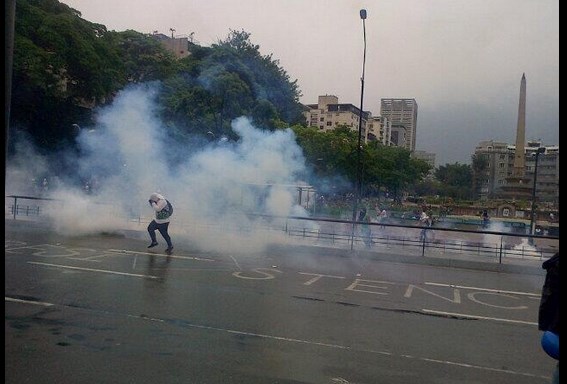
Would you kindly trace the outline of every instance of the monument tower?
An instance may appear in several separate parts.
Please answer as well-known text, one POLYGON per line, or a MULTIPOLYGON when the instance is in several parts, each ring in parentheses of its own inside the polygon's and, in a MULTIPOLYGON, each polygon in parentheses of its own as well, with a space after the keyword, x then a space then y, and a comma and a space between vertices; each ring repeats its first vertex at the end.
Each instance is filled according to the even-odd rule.
POLYGON ((526 103, 526 85, 525 72, 521 78, 519 103, 516 134, 515 155, 514 154, 513 176, 521 178, 525 175, 525 125, 526 103))
POLYGON ((521 199, 529 200, 531 195, 531 178, 525 178, 525 137, 526 93, 526 80, 524 72, 521 79, 516 135, 516 139, 513 168, 511 176, 506 178, 506 185, 502 186, 502 197, 514 200, 521 199))

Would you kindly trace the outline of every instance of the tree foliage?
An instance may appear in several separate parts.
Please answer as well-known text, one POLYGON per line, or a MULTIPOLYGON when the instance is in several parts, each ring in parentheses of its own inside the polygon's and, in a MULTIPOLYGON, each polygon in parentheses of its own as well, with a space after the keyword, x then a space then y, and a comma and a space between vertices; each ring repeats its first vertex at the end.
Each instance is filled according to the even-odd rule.
POLYGON ((302 121, 301 106, 299 102, 300 92, 295 81, 291 81, 284 69, 279 66, 279 62, 270 55, 261 55, 258 45, 254 45, 250 40, 250 34, 244 31, 231 31, 225 40, 221 40, 207 49, 202 49, 182 60, 183 69, 173 76, 166 80, 161 97, 163 108, 162 117, 191 134, 211 132, 216 136, 231 136, 230 122, 240 116, 249 116, 257 127, 271 130, 297 123, 302 121))
POLYGON ((472 186, 475 198, 480 196, 480 190, 482 186, 482 180, 486 177, 486 173, 489 167, 489 163, 488 159, 485 155, 481 154, 475 154, 471 156, 472 164, 472 186))
POLYGON ((459 199, 470 199, 473 197, 472 180, 472 169, 470 165, 457 163, 452 164, 448 164, 438 167, 435 172, 435 178, 440 182, 439 189, 440 187, 439 194, 442 196, 446 196, 459 199))
POLYGON ((13 60, 11 118, 17 128, 28 132, 40 149, 50 150, 70 144, 76 131, 72 129, 73 123, 90 124, 93 108, 111 100, 113 95, 130 82, 144 81, 163 78, 175 72, 175 58, 152 38, 133 31, 120 33, 107 31, 106 26, 81 19, 80 12, 56 0, 17 0, 13 60))
MULTIPOLYGON (((403 192, 408 186, 421 180, 430 171, 430 166, 424 161, 412 158, 410 152, 404 148, 384 146, 375 141, 363 144, 360 153, 360 170, 362 189, 362 196, 378 196, 380 192, 386 191, 393 197, 400 200, 403 192)), ((338 174, 343 176, 355 186, 358 176, 358 156, 357 149, 358 141, 356 132, 345 126, 320 133, 316 127, 293 126, 299 144, 303 149, 306 159, 314 171, 313 185, 321 180, 338 174)))
MULTIPOLYGON (((247 115, 259 129, 274 130, 292 126, 314 176, 314 180, 327 180, 338 177, 349 182, 351 192, 360 174, 363 195, 372 196, 385 191, 398 198, 411 187, 418 184, 431 169, 425 162, 412 158, 410 152, 402 148, 384 146, 375 142, 363 145, 359 153, 357 149, 357 132, 345 126, 324 132, 305 127, 297 80, 292 80, 272 54, 262 55, 258 45, 252 43, 250 32, 230 30, 227 37, 206 48, 190 42, 190 56, 177 60, 156 37, 131 30, 122 32, 108 31, 104 25, 83 20, 80 12, 56 0, 17 0, 12 81, 11 126, 28 134, 39 148, 48 151, 72 145, 76 132, 72 124, 91 125, 95 108, 111 102, 115 94, 130 83, 159 81, 161 85, 157 94, 158 110, 171 136, 177 141, 199 135, 237 139, 230 126, 232 119, 247 115)), ((456 197, 468 197, 473 189, 470 183, 472 175, 470 167, 458 164, 438 168, 436 175, 440 183, 430 186, 456 197)), ((485 168, 481 159, 473 159, 474 174, 477 180, 485 168)))

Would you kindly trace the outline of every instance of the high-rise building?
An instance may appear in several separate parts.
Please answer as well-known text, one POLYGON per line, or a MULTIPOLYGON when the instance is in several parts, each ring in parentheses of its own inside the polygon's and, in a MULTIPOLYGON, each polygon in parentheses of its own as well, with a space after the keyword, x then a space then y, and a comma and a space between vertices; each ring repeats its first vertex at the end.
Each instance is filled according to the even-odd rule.
POLYGON ((416 144, 416 133, 418 110, 418 106, 415 99, 401 98, 382 98, 381 103, 380 116, 388 119, 391 123, 393 128, 401 126, 405 127, 405 139, 403 145, 405 148, 412 152, 415 150, 416 144))

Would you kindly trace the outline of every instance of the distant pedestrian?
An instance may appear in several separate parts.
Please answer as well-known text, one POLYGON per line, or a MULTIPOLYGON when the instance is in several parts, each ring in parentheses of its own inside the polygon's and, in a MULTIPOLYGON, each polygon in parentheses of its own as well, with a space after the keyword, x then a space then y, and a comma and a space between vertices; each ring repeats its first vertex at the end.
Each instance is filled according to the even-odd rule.
POLYGON ((369 225, 370 219, 368 215, 367 216, 367 211, 364 207, 360 209, 358 216, 358 221, 364 223, 362 224, 361 225, 361 238, 362 236, 364 242, 367 247, 370 247, 372 243, 371 232, 370 226, 369 225))
POLYGON ((48 192, 49 188, 49 184, 47 178, 43 178, 43 180, 41 186, 41 192, 46 194, 48 192))
POLYGON ((432 226, 432 221, 431 217, 427 214, 425 210, 422 210, 419 220, 420 224, 424 227, 421 231, 420 234, 420 241, 426 241, 427 239, 427 232, 428 228, 432 226))
MULTIPOLYGON (((378 217, 379 224, 380 223, 384 223, 387 221, 388 215, 387 211, 384 209, 382 209, 379 214, 378 217)), ((382 224, 381 228, 385 228, 382 224)))
POLYGON ((490 218, 486 209, 482 211, 482 222, 483 228, 488 228, 489 224, 490 218))
POLYGON ((156 237, 155 231, 158 230, 166 242, 168 247, 165 252, 169 255, 173 252, 173 247, 171 239, 168 233, 169 222, 173 212, 173 208, 170 202, 165 197, 158 193, 152 193, 148 202, 155 212, 155 218, 150 223, 147 228, 149 234, 151 239, 151 243, 147 248, 152 248, 158 245, 156 237))

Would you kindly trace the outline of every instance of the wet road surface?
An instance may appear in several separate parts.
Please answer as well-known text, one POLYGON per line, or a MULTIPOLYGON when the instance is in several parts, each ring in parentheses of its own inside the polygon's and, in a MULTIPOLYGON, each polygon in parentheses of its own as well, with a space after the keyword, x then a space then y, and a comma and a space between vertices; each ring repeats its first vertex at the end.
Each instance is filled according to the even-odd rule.
POLYGON ((163 249, 147 250, 147 239, 108 235, 69 237, 31 226, 12 226, 6 220, 5 241, 5 382, 10 383, 424 383, 548 383, 555 362, 542 351, 536 317, 544 275, 535 269, 532 273, 509 273, 441 267, 364 257, 360 254, 313 247, 276 246, 251 254, 213 254, 178 244, 172 257, 162 253, 163 249))

